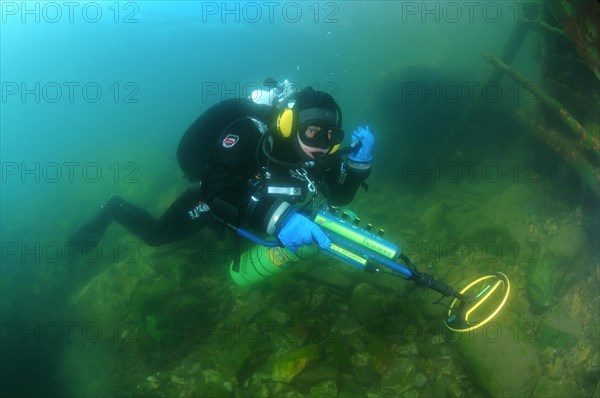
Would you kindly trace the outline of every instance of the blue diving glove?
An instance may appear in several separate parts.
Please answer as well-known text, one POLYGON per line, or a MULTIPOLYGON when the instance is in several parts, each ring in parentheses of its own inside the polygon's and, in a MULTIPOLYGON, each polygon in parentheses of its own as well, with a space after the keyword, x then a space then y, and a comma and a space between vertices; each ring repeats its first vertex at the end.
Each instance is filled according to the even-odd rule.
POLYGON ((331 244, 330 240, 317 224, 293 210, 283 221, 282 227, 277 235, 277 237, 282 244, 289 250, 296 253, 299 247, 311 244, 315 242, 323 249, 328 249, 331 244))
POLYGON ((358 141, 362 142, 359 149, 347 155, 347 157, 350 161, 360 163, 369 163, 372 159, 372 151, 374 143, 374 136, 367 125, 367 128, 360 127, 352 133, 352 145, 358 141))

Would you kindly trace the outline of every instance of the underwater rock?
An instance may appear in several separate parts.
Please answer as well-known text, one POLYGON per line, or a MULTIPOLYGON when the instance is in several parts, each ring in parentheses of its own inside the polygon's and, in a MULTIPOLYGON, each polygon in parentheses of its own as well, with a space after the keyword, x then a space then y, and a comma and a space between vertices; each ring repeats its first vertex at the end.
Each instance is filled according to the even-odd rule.
MULTIPOLYGON (((131 312, 130 300, 138 286, 146 283, 154 277, 155 273, 148 265, 142 262, 136 263, 118 263, 110 267, 90 280, 83 288, 73 295, 71 300, 81 322, 91 322, 97 325, 100 330, 115 330, 115 319, 128 319, 131 312)), ((116 343, 119 341, 107 332, 102 339, 110 343, 116 343)))
POLYGON ((381 392, 395 396, 399 396, 413 388, 413 384, 415 372, 415 367, 410 359, 401 357, 393 360, 389 368, 381 377, 381 392))
POLYGON ((272 370, 272 380, 275 381, 288 383, 296 376, 305 369, 308 365, 316 360, 320 358, 319 347, 315 344, 310 344, 292 351, 275 360, 272 370))
POLYGON ((575 213, 569 215, 556 221, 551 220, 547 220, 543 227, 547 236, 545 245, 552 248, 553 253, 560 257, 571 259, 586 250, 586 245, 588 242, 588 238, 582 225, 577 225, 575 213))
POLYGON ((334 381, 338 379, 338 370, 334 367, 327 363, 321 362, 300 373, 294 380, 295 386, 301 391, 308 390, 318 384, 328 381, 334 381))
POLYGON ((559 380, 552 380, 547 377, 541 377, 535 389, 534 396, 538 397, 559 398, 580 396, 581 393, 576 381, 566 378, 559 380))
POLYGON ((433 344, 433 343, 424 339, 419 339, 416 341, 418 352, 420 357, 425 358, 434 358, 439 356, 441 352, 441 345, 437 344, 433 344))
POLYGON ((428 225, 433 225, 438 226, 441 230, 441 225, 447 223, 446 218, 451 209, 447 203, 443 202, 435 202, 427 209, 421 214, 420 219, 421 223, 428 225))
POLYGON ((527 341, 526 335, 515 338, 514 328, 519 325, 520 319, 505 308, 492 322, 470 332, 456 334, 454 340, 464 361, 464 365, 471 370, 474 379, 494 397, 524 397, 531 396, 542 373, 541 365, 539 360, 536 346, 527 341))
POLYGON ((228 344, 228 350, 216 349, 212 357, 215 364, 219 367, 227 370, 234 374, 238 374, 241 368, 245 366, 250 359, 255 358, 262 358, 260 347, 254 346, 246 339, 240 339, 240 341, 236 341, 235 344, 228 344))
POLYGON ((137 397, 177 397, 181 398, 204 397, 226 398, 233 397, 239 388, 239 383, 235 375, 225 369, 213 367, 210 351, 204 348, 192 351, 184 358, 179 360, 175 366, 169 369, 165 369, 148 376, 145 381, 137 386, 137 397))
POLYGON ((356 353, 352 355, 352 363, 353 367, 357 368, 362 367, 366 367, 370 365, 371 361, 371 355, 367 352, 356 352, 356 353))
POLYGON ((345 291, 352 287, 352 281, 344 275, 344 273, 338 267, 330 266, 320 266, 312 269, 306 273, 306 276, 314 279, 320 283, 335 288, 345 291))
MULTIPOLYGON (((202 307, 204 303, 201 298, 188 294, 181 294, 176 289, 165 296, 162 296, 163 302, 150 307, 146 307, 147 313, 143 315, 142 322, 143 329, 153 342, 150 344, 158 344, 163 348, 170 347, 179 344, 185 337, 188 332, 193 333, 189 314, 195 313, 197 309, 202 307), (186 328, 182 328, 181 325, 186 325, 186 328)), ((201 322, 202 314, 194 318, 194 322, 201 322)), ((154 301, 156 297, 148 296, 147 298, 154 301)))
POLYGON ((546 252, 538 262, 533 262, 529 263, 526 273, 527 284, 527 288, 529 300, 532 305, 532 312, 537 313, 541 313, 547 310, 555 298, 557 285, 564 275, 565 269, 561 265, 560 260, 550 252, 546 252))
POLYGON ((206 384, 222 384, 224 381, 223 377, 216 370, 212 369, 208 369, 202 371, 203 376, 206 384))
POLYGON ((375 373, 379 374, 383 374, 391 365, 393 357, 389 348, 383 341, 379 339, 374 335, 370 335, 368 339, 368 349, 370 354, 371 360, 371 368, 375 373))
POLYGON ((328 287, 323 286, 318 286, 312 293, 310 300, 310 310, 315 311, 320 309, 327 304, 329 296, 330 296, 328 287))
POLYGON ((304 398, 305 396, 299 392, 297 391, 290 391, 284 395, 284 398, 304 398))
POLYGON ((240 391, 239 392, 238 396, 242 397, 255 398, 266 398, 270 396, 269 390, 265 382, 266 379, 264 375, 257 371, 252 377, 246 384, 244 384, 245 389, 240 391))
POLYGON ((165 395, 159 392, 160 384, 149 381, 145 382, 137 385, 135 393, 133 396, 138 397, 146 397, 151 398, 164 396, 165 395))
POLYGON ((353 372, 353 382, 358 386, 365 388, 369 388, 373 383, 376 379, 377 375, 368 367, 358 367, 353 372))
POLYGON ((355 287, 352 293, 351 303, 354 314, 359 323, 367 323, 372 321, 376 321, 381 319, 384 313, 384 297, 381 291, 366 283, 361 283, 355 287))
POLYGON ((333 380, 329 380, 320 383, 311 388, 310 390, 312 397, 317 398, 332 398, 337 397, 338 391, 336 382, 333 380))
POLYGON ((184 379, 175 375, 172 375, 171 378, 171 382, 177 384, 182 385, 186 385, 187 383, 184 379))
POLYGON ((351 360, 352 365, 353 369, 352 373, 353 375, 353 380, 358 386, 369 387, 373 382, 377 376, 371 367, 371 356, 368 352, 364 352, 360 351, 362 352, 357 352, 352 355, 351 360))
POLYGON ((341 321, 340 319, 337 323, 337 326, 341 335, 343 336, 347 336, 355 333, 361 329, 361 327, 358 323, 355 318, 351 317, 341 317, 345 314, 340 314, 341 321))
POLYGON ((437 398, 438 397, 445 397, 449 396, 448 391, 448 387, 446 383, 443 378, 441 378, 431 382, 430 388, 431 394, 430 396, 437 398))
POLYGON ((575 335, 556 329, 549 325, 545 322, 546 323, 541 324, 536 337, 537 337, 539 346, 542 349, 546 347, 553 347, 553 348, 566 351, 572 348, 577 342, 577 338, 575 335))
POLYGON ((230 311, 229 318, 238 320, 243 323, 246 323, 253 319, 258 313, 264 309, 264 303, 265 299, 262 292, 256 289, 247 294, 241 295, 236 301, 235 305, 230 311))
POLYGON ((325 345, 326 357, 330 360, 332 360, 337 369, 341 371, 349 371, 352 367, 352 350, 345 338, 338 334, 333 336, 332 343, 325 345))

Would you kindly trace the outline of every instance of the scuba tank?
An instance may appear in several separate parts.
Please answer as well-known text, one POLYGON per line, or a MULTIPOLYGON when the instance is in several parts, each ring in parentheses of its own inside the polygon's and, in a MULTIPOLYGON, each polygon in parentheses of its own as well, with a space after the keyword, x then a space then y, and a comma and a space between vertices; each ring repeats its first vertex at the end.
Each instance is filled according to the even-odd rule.
POLYGON ((230 275, 234 282, 241 286, 249 286, 263 281, 278 273, 284 269, 299 263, 304 259, 309 258, 311 253, 315 251, 314 245, 301 247, 296 254, 281 246, 266 246, 258 244, 250 247, 242 253, 237 271, 235 265, 235 260, 230 263, 230 275))
POLYGON ((273 87, 269 90, 253 90, 249 97, 254 103, 271 106, 275 106, 281 108, 285 107, 297 92, 298 88, 286 79, 282 82, 278 82, 274 79, 270 78, 265 78, 264 85, 268 87, 273 87))

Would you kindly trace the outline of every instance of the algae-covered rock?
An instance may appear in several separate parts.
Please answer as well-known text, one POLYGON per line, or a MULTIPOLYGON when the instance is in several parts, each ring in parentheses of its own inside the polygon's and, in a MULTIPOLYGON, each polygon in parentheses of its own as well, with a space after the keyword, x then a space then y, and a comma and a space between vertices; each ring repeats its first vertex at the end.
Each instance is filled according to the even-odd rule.
MULTIPOLYGON (((147 313, 141 314, 143 329, 151 339, 153 344, 160 344, 163 348, 178 343, 187 332, 190 327, 189 315, 197 311, 204 303, 199 298, 189 294, 177 295, 177 291, 173 291, 170 297, 163 302, 150 307, 146 307, 147 313)), ((202 318, 198 317, 197 321, 202 318)))
POLYGON ((147 377, 145 381, 137 386, 138 397, 175 397, 184 398, 205 397, 226 398, 233 397, 239 385, 235 376, 226 371, 210 368, 210 359, 205 350, 194 351, 181 361, 173 368, 155 373, 147 377))
POLYGON ((290 382, 297 375, 301 372, 312 362, 320 358, 319 347, 315 344, 309 344, 292 351, 275 360, 272 370, 272 380, 280 382, 290 382))
POLYGON ((544 246, 552 248, 553 253, 560 257, 571 258, 575 257, 584 250, 588 239, 582 225, 578 225, 574 217, 571 213, 571 218, 548 221, 543 227, 548 235, 544 246))
POLYGON ((371 335, 368 340, 368 349, 370 354, 371 360, 371 367, 374 372, 378 374, 383 374, 390 366, 392 362, 392 355, 389 348, 382 341, 375 337, 376 336, 371 335))
POLYGON ((351 302, 354 314, 359 322, 364 323, 380 320, 384 312, 384 297, 381 291, 366 283, 361 283, 354 288, 352 295, 351 302))
POLYGON ((312 387, 324 382, 338 379, 338 370, 333 366, 324 362, 320 362, 300 373, 294 380, 294 384, 300 391, 308 391, 312 387))
POLYGON ((238 396, 242 397, 255 398, 266 398, 270 396, 269 390, 262 374, 260 373, 255 373, 251 379, 248 382, 245 390, 241 390, 238 396))
POLYGON ((567 378, 560 380, 552 380, 547 377, 541 377, 535 389, 534 396, 539 397, 556 398, 573 397, 580 396, 581 393, 576 381, 567 378))
POLYGON ((472 370, 474 380, 495 397, 526 397, 531 396, 542 373, 540 362, 535 346, 520 338, 516 339, 511 329, 518 324, 519 318, 505 308, 492 322, 470 332, 457 334, 455 338, 459 351, 464 360, 464 365, 472 370))
POLYGON ((592 395, 592 398, 600 398, 600 382, 599 380, 592 395))
POLYGON ((319 383, 310 389, 311 396, 315 398, 333 398, 337 397, 338 392, 337 387, 335 380, 330 380, 319 383))
POLYGON ((381 392, 387 394, 398 396, 412 389, 415 373, 415 367, 410 359, 401 357, 393 360, 387 371, 382 375, 381 382, 381 392))
POLYGON ((540 313, 548 309, 556 295, 556 288, 564 273, 565 269, 557 258, 547 251, 542 257, 539 262, 530 263, 526 273, 527 285, 527 290, 532 307, 532 311, 540 313))
POLYGON ((221 345, 217 345, 217 349, 215 349, 212 356, 214 363, 221 368, 226 369, 232 373, 237 374, 243 366, 247 366, 252 358, 264 359, 262 353, 262 347, 253 346, 247 339, 242 339, 234 344, 228 344, 227 350, 223 350, 221 345))
POLYGON ((342 371, 346 371, 352 369, 352 363, 351 358, 352 354, 352 350, 345 339, 341 335, 337 334, 339 335, 334 335, 331 343, 325 346, 326 352, 326 356, 332 360, 338 370, 342 371))
POLYGON ((204 391, 203 395, 213 397, 229 397, 233 395, 234 385, 235 379, 233 383, 229 378, 228 378, 216 370, 212 369, 207 369, 202 371, 203 376, 205 385, 204 386, 204 391))
MULTIPOLYGON (((146 263, 119 263, 115 264, 96 276, 91 280, 72 297, 72 303, 79 317, 82 322, 92 322, 97 325, 99 329, 104 331, 115 330, 115 319, 128 319, 131 311, 130 300, 138 286, 147 283, 149 279, 153 277, 154 272, 146 263)), ((113 333, 104 333, 103 340, 114 343, 116 342, 113 333)))
POLYGON ((338 289, 342 291, 346 291, 350 289, 352 285, 352 281, 344 274, 346 274, 340 267, 336 267, 332 265, 325 265, 323 266, 316 267, 307 272, 306 276, 315 279, 318 283, 338 289))
POLYGON ((419 355, 424 358, 434 358, 440 355, 441 351, 441 345, 437 344, 433 344, 433 343, 424 339, 417 339, 416 342, 419 355))
POLYGON ((562 350, 567 350, 573 347, 577 342, 577 337, 572 334, 558 330, 547 324, 543 323, 540 327, 537 336, 539 347, 542 349, 547 347, 551 347, 562 350))
POLYGON ((354 381, 358 386, 362 386, 367 387, 371 385, 377 375, 374 371, 371 366, 371 353, 364 351, 358 351, 352 355, 351 360, 353 368, 352 372, 354 381))

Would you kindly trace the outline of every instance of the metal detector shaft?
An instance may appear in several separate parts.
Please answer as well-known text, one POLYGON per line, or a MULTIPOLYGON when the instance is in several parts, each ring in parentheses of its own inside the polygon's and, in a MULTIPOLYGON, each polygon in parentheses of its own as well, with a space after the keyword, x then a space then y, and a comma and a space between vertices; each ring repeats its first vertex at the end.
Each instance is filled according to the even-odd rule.
MULTIPOLYGON (((417 285, 429 288, 446 296, 463 300, 464 296, 455 291, 452 287, 434 279, 431 275, 420 272, 402 252, 399 246, 384 239, 379 235, 374 234, 351 223, 343 220, 328 212, 320 210, 313 219, 321 227, 332 243, 326 252, 343 261, 364 270, 368 270, 372 267, 385 267, 404 276, 406 279, 414 281, 417 285)), ((265 239, 246 229, 227 225, 241 236, 259 245, 271 247, 280 245, 279 241, 265 239)))
POLYGON ((369 264, 386 267, 401 274, 421 286, 429 288, 447 296, 463 299, 462 295, 449 286, 436 280, 430 275, 419 271, 401 251, 399 246, 384 239, 380 236, 365 230, 352 223, 343 220, 321 209, 313 219, 321 227, 333 243, 327 251, 342 260, 363 269, 369 264))

